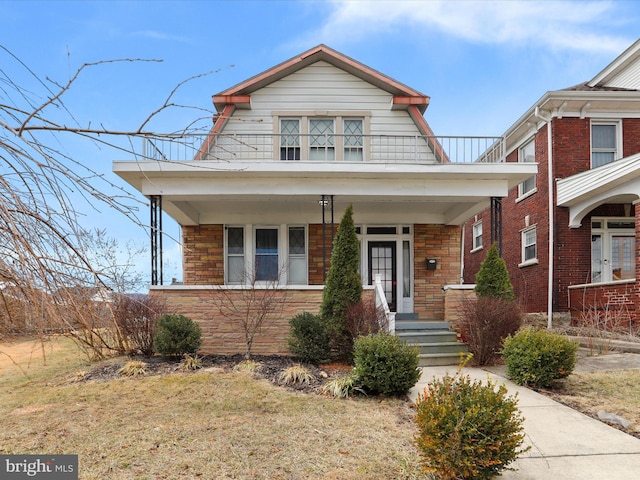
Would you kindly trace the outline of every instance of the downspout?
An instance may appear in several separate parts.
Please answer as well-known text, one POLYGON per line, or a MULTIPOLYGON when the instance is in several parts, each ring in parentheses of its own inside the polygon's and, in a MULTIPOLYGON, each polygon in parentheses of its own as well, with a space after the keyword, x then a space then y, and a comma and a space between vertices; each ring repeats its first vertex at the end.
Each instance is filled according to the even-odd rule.
POLYGON ((466 224, 462 224, 461 235, 461 251, 460 258, 461 256, 460 277, 460 285, 464 284, 464 262, 465 254, 464 256, 465 244, 465 236, 466 224))
POLYGON ((548 208, 549 212, 548 259, 548 300, 547 304, 548 320, 547 327, 550 331, 553 327, 553 284, 554 262, 554 211, 553 178, 553 162, 552 139, 552 127, 551 123, 552 115, 544 116, 537 105, 535 108, 535 116, 543 121, 547 123, 547 131, 548 143, 547 147, 548 159, 547 163, 548 171, 548 208))

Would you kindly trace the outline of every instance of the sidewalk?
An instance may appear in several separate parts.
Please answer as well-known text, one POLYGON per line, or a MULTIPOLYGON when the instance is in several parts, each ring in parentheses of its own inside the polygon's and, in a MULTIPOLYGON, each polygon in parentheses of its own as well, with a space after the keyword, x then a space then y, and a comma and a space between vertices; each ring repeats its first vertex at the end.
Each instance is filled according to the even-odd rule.
MULTIPOLYGON (((525 480, 625 480, 640 478, 640 440, 524 387, 520 387, 502 376, 477 368, 464 368, 463 372, 472 378, 485 381, 488 377, 500 384, 504 383, 510 394, 518 393, 518 405, 525 419, 524 426, 527 437, 525 443, 532 448, 509 466, 518 470, 506 472, 499 478, 525 480)), ((603 362, 590 359, 580 363, 584 369, 607 368, 603 365, 615 365, 619 368, 640 368, 640 355, 628 354, 614 354, 601 357, 603 362)), ((420 380, 409 394, 414 401, 418 393, 423 391, 425 385, 435 377, 442 377, 448 372, 453 375, 458 370, 456 366, 442 367, 425 367, 420 380)))

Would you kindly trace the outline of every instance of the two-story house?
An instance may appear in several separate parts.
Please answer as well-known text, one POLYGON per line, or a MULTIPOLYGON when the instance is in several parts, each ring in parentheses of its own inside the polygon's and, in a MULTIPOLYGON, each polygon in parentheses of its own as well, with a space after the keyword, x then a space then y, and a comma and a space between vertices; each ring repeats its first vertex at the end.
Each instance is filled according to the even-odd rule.
MULTIPOLYGON (((538 163, 539 173, 512 189, 502 201, 502 254, 507 264, 516 295, 526 312, 571 312, 575 321, 595 315, 607 314, 610 320, 639 320, 638 297, 639 290, 640 245, 637 239, 640 232, 640 210, 636 206, 640 192, 640 42, 637 41, 591 80, 566 89, 547 92, 506 131, 505 136, 507 163, 538 163)), ((488 233, 492 227, 489 210, 472 217, 464 226, 464 283, 473 283, 490 241, 488 233)))
MULTIPOLYGON (((534 163, 505 163, 502 138, 435 137, 423 116, 429 102, 429 97, 322 44, 213 96, 217 114, 211 131, 194 143, 194 151, 184 159, 170 153, 167 139, 153 139, 151 153, 142 161, 116 161, 114 171, 152 201, 152 234, 159 229, 158 212, 163 211, 177 221, 182 228, 183 282, 179 285, 151 285, 150 294, 163 296, 171 309, 196 319, 203 327, 205 350, 233 354, 244 349, 239 325, 216 310, 216 298, 249 288, 277 287, 286 303, 286 313, 254 345, 255 353, 287 353, 288 319, 301 311, 319 312, 325 275, 330 263, 332 234, 347 206, 352 205, 361 247, 361 274, 368 296, 377 274, 383 299, 394 313, 417 313, 421 319, 440 320, 444 319, 444 285, 461 283, 461 224, 538 171, 534 163)), ((161 255, 157 240, 152 246, 152 258, 161 255)), ((174 141, 183 147, 187 139, 180 138, 174 141)))

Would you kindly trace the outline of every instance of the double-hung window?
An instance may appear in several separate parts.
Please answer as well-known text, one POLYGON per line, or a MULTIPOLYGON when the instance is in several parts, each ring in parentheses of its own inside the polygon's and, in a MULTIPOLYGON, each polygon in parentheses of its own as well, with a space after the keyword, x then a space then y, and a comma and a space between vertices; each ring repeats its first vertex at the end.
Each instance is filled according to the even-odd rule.
POLYGON ((244 231, 244 227, 229 227, 226 229, 227 243, 227 260, 226 281, 230 284, 239 284, 245 282, 245 252, 244 231))
POLYGON ((277 281, 279 272, 278 261, 278 228, 255 228, 255 280, 260 281, 277 281))
POLYGON ((483 244, 482 243, 482 235, 483 231, 482 222, 481 220, 473 225, 473 243, 472 250, 474 250, 482 248, 483 244))
POLYGON ((616 122, 592 122, 591 127, 591 167, 595 168, 612 162, 622 157, 618 150, 618 138, 619 124, 616 122))
POLYGON ((323 161, 335 159, 335 140, 334 119, 328 118, 311 118, 309 121, 309 160, 319 160, 323 161))
POLYGON ((534 226, 521 231, 522 257, 522 263, 532 262, 537 259, 537 240, 536 227, 534 226))
MULTIPOLYGON (((519 149, 518 156, 518 160, 520 163, 531 162, 535 162, 535 140, 533 139, 527 143, 519 149)), ((536 187, 536 175, 530 177, 519 185, 519 192, 518 190, 519 197, 525 196, 534 191, 536 187)))
POLYGON ((344 136, 343 134, 344 159, 346 161, 363 161, 363 119, 345 119, 343 125, 344 136))
POLYGON ((280 119, 280 160, 287 160, 291 161, 300 160, 300 119, 280 119))

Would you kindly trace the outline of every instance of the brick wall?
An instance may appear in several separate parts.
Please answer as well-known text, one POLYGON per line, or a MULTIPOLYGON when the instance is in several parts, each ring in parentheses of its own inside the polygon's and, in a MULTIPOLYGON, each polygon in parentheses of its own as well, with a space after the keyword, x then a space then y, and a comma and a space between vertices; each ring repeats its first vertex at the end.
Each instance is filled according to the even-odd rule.
POLYGON ((630 322, 640 324, 636 319, 636 288, 633 280, 604 284, 593 284, 573 287, 569 289, 571 320, 574 325, 596 326, 596 324, 602 328, 607 327, 611 329, 619 327, 628 327, 630 322))
POLYGON ((414 291, 414 310, 422 319, 439 320, 444 320, 444 295, 443 286, 460 283, 461 264, 460 259, 460 228, 455 226, 415 224, 414 229, 414 274, 415 278, 414 291), (427 270, 425 260, 428 258, 434 258, 438 261, 436 270, 427 270))
POLYGON ((636 118, 623 119, 623 154, 625 157, 640 152, 640 119, 636 118))
MULTIPOLYGON (((324 285, 324 266, 325 262, 322 258, 326 259, 326 268, 328 272, 331 265, 331 256, 332 252, 331 243, 331 225, 325 225, 325 239, 326 245, 323 249, 323 239, 322 224, 310 224, 308 227, 308 281, 309 285, 324 285)), ((334 231, 337 232, 338 224, 334 224, 334 231)))
MULTIPOLYGON (((155 287, 150 292, 151 297, 160 296, 166 301, 168 312, 181 314, 193 319, 201 326, 203 337, 201 353, 231 355, 245 352, 245 339, 240 317, 230 314, 228 310, 220 307, 223 302, 228 304, 230 299, 241 305, 246 304, 247 292, 236 289, 208 288, 192 288, 182 287, 155 287)), ((289 355, 287 344, 290 318, 305 311, 318 314, 322 298, 322 288, 306 289, 301 288, 271 291, 283 304, 283 311, 255 336, 252 353, 258 355, 289 355)), ((363 301, 373 299, 373 289, 366 289, 363 293, 363 301)))
POLYGON ((465 300, 477 298, 473 288, 464 288, 452 286, 445 289, 444 308, 444 320, 450 323, 451 327, 460 334, 461 311, 462 312, 461 306, 465 300))

